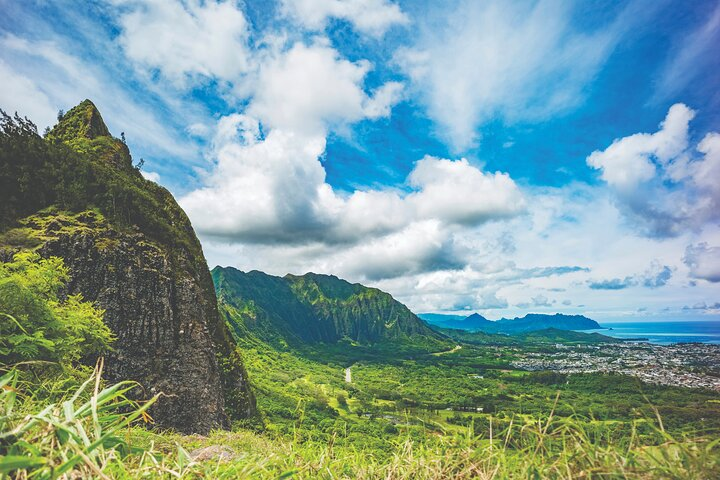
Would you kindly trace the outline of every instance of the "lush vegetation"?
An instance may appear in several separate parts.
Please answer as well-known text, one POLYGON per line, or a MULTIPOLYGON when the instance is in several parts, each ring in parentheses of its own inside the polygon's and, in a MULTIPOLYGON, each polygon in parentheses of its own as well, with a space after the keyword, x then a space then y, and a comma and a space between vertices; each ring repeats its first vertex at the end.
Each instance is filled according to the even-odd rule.
POLYGON ((226 320, 238 336, 246 336, 250 330, 253 335, 278 347, 289 346, 299 347, 308 343, 323 342, 331 345, 343 340, 364 345, 376 344, 391 340, 393 344, 404 343, 431 342, 439 349, 443 348, 449 340, 431 329, 408 309, 385 292, 351 283, 333 276, 308 273, 302 276, 287 275, 281 278, 256 271, 246 273, 230 267, 225 268, 217 267, 211 271, 216 290, 226 320))
POLYGON ((19 348, 4 342, 3 372, 0 382, 0 473, 18 478, 217 478, 498 478, 716 478, 720 473, 720 397, 715 392, 645 385, 630 377, 592 374, 574 375, 512 370, 510 363, 521 348, 540 351, 559 339, 552 333, 529 338, 488 335, 490 342, 448 344, 448 350, 437 351, 433 342, 393 350, 391 342, 369 345, 347 342, 276 346, 257 337, 251 327, 236 336, 257 396, 261 417, 235 425, 233 432, 216 432, 207 437, 178 435, 144 428, 153 421, 145 412, 152 402, 136 403, 127 398, 133 383, 105 385, 99 371, 82 367, 82 352, 111 348, 111 337, 101 321, 102 313, 78 297, 63 297, 61 292, 68 275, 60 259, 46 259, 24 252, 2 266, 0 294, 8 314, 3 327, 38 341, 38 348, 19 348), (512 343, 494 342, 497 336, 512 343))
POLYGON ((52 397, 38 398, 36 383, 18 381, 15 370, 0 379, 3 389, 0 399, 2 434, 4 439, 0 471, 17 477, 56 478, 64 473, 83 478, 181 477, 186 478, 376 478, 407 479, 478 478, 717 478, 720 468, 717 421, 705 422, 700 417, 717 418, 717 395, 669 388, 644 388, 631 379, 586 375, 569 377, 550 373, 505 372, 485 366, 485 378, 471 378, 466 374, 481 351, 463 352, 466 348, 442 355, 390 364, 365 364, 353 366, 352 383, 346 383, 341 366, 323 364, 255 342, 243 346, 264 417, 263 425, 237 426, 234 432, 216 432, 207 437, 181 436, 166 432, 146 431, 142 426, 146 405, 131 405, 123 395, 129 384, 103 386, 97 376, 71 390, 45 385, 44 389, 55 389, 52 397), (680 410, 656 411, 654 401, 680 410), (687 412, 699 407, 708 409, 690 417, 687 412), (476 404, 483 403, 491 411, 477 412, 476 404), (471 391, 483 392, 469 399, 465 395, 471 391))
POLYGON ((62 366, 71 366, 85 356, 101 354, 108 349, 113 335, 102 320, 102 311, 82 299, 82 295, 72 295, 61 297, 61 290, 68 278, 68 273, 60 258, 41 259, 36 253, 25 252, 16 254, 11 262, 0 263, 0 363, 11 364, 43 361, 56 363, 62 366))
MULTIPOLYGON (((102 230, 140 228, 150 239, 202 258, 195 236, 181 234, 192 227, 169 193, 139 176, 122 141, 111 137, 93 104, 83 101, 42 138, 29 120, 4 115, 0 122, 0 245, 0 324, 0 478, 381 478, 390 479, 501 478, 720 478, 720 396, 717 392, 648 385, 626 376, 517 371, 511 365, 521 351, 548 352, 556 342, 585 343, 607 341, 606 337, 550 329, 513 336, 430 329, 388 294, 323 275, 274 277, 258 272, 223 271, 214 275, 222 314, 239 348, 219 328, 221 370, 239 369, 241 352, 258 401, 259 417, 235 423, 233 431, 187 436, 153 429, 147 410, 158 397, 142 402, 132 401, 135 383, 105 384, 100 361, 93 370, 90 360, 113 348, 113 336, 103 322, 103 312, 80 296, 67 294, 68 272, 60 258, 41 258, 35 251, 56 235, 80 231, 100 237, 99 248, 112 247, 102 230)), ((230 410, 243 399, 230 396, 225 399, 230 410)))
POLYGON ((54 128, 43 137, 38 134, 36 126, 28 119, 17 116, 12 117, 0 110, 0 231, 5 231, 0 247, 28 247, 28 240, 19 221, 50 207, 58 211, 80 212, 94 208, 116 227, 139 229, 154 240, 186 251, 202 261, 201 247, 193 235, 188 235, 192 230, 189 220, 166 189, 144 179, 137 168, 133 167, 129 151, 124 142, 110 135, 94 105, 88 99, 65 114, 54 128))

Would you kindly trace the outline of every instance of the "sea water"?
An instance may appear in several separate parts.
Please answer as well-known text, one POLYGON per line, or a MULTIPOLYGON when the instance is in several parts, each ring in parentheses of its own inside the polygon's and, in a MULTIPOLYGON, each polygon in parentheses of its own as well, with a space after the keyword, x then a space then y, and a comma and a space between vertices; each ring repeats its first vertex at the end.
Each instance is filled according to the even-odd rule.
POLYGON ((705 321, 669 321, 617 322, 599 322, 605 330, 588 330, 584 332, 596 332, 608 336, 624 339, 642 338, 651 343, 660 344, 667 344, 693 342, 720 344, 720 320, 707 320, 705 321))

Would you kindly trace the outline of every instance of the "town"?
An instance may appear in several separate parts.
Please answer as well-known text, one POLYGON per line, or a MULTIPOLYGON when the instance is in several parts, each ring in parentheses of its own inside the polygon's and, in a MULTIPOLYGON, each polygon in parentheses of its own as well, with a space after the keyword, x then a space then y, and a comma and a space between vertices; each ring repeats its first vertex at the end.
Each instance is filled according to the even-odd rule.
POLYGON ((520 352, 520 359, 513 361, 512 365, 516 368, 533 371, 548 370, 564 373, 588 373, 592 372, 613 373, 634 376, 645 382, 655 384, 710 389, 720 392, 720 345, 692 343, 683 343, 665 346, 641 342, 624 342, 620 343, 607 343, 596 345, 577 345, 555 344, 556 353, 540 352, 520 352))

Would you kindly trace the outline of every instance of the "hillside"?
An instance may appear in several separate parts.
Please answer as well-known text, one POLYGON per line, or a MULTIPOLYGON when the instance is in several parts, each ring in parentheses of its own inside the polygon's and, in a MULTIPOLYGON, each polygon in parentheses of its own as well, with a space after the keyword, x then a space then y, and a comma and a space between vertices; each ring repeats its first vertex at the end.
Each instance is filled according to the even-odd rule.
POLYGON ((106 375, 109 380, 137 380, 147 392, 161 392, 165 394, 151 412, 158 426, 184 431, 205 433, 214 428, 229 426, 231 418, 242 419, 254 413, 254 404, 240 355, 224 323, 219 319, 212 281, 199 242, 187 217, 167 190, 141 176, 124 141, 112 136, 94 104, 87 99, 61 117, 57 125, 42 138, 30 120, 2 115, 0 142, 0 261, 10 261, 16 252, 32 250, 44 257, 61 257, 70 274, 67 293, 78 293, 104 310, 104 320, 116 338, 106 358, 106 375))
POLYGON ((345 341, 366 345, 388 342, 402 343, 407 342, 444 346, 445 338, 430 328, 407 308, 388 294, 377 289, 350 283, 334 276, 309 273, 301 276, 289 275, 278 277, 257 271, 243 272, 231 267, 215 267, 212 272, 221 313, 238 336, 252 335, 275 346, 280 346, 324 343, 329 344, 345 341))

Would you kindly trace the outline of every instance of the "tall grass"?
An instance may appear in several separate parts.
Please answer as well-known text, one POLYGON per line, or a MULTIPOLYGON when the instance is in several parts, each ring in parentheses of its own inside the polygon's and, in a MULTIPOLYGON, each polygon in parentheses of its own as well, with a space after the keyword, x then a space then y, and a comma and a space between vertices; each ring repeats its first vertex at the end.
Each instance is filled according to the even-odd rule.
POLYGON ((51 403, 33 395, 32 385, 22 382, 14 369, 0 378, 0 476, 24 479, 83 478, 294 478, 426 480, 433 479, 577 478, 626 479, 720 479, 720 438, 675 438, 665 431, 659 418, 641 419, 629 422, 629 431, 619 432, 613 425, 580 416, 558 417, 552 413, 541 419, 518 415, 509 419, 491 419, 486 429, 480 432, 470 424, 465 433, 429 434, 426 441, 410 440, 401 427, 393 453, 337 446, 332 438, 328 443, 308 442, 291 442, 270 438, 247 431, 215 432, 208 437, 178 435, 166 432, 150 431, 132 424, 150 420, 145 411, 158 397, 141 404, 128 400, 126 395, 135 385, 129 381, 103 387, 99 365, 90 377, 72 392, 51 403), (189 452, 213 446, 225 455, 199 461, 189 452))
POLYGON ((34 398, 32 384, 23 384, 18 370, 11 370, 0 378, 0 474, 23 478, 97 477, 108 478, 104 471, 113 462, 121 461, 124 456, 134 452, 124 438, 128 425, 139 419, 151 420, 146 411, 157 397, 141 405, 128 399, 125 394, 137 385, 132 382, 122 382, 101 389, 102 362, 99 362, 92 375, 71 394, 55 402, 44 404, 34 398))

